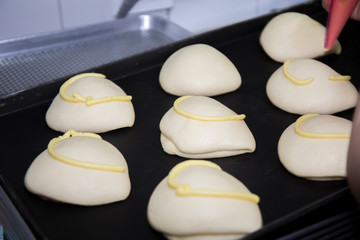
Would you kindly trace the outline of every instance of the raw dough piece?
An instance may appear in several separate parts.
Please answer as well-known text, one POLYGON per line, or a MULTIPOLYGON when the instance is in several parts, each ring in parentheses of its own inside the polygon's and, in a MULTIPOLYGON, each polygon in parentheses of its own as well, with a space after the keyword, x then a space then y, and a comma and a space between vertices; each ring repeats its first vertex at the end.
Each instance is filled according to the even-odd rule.
POLYGON ((251 132, 243 119, 244 115, 238 115, 233 111, 214 99, 203 96, 185 96, 179 98, 175 101, 174 106, 162 118, 160 124, 162 146, 165 152, 188 158, 213 158, 231 156, 255 151, 255 140, 251 132))
POLYGON ((202 160, 188 160, 177 165, 170 171, 169 175, 158 184, 151 196, 148 204, 147 217, 150 224, 154 229, 162 233, 169 239, 196 240, 237 239, 262 227, 262 218, 258 205, 259 197, 251 193, 239 180, 227 173, 221 170, 219 166, 211 162, 202 160))
POLYGON ((352 122, 346 119, 330 115, 307 114, 302 116, 294 123, 289 126, 281 135, 278 145, 278 153, 281 162, 288 171, 297 176, 317 180, 323 180, 341 178, 346 177, 346 165, 348 148, 352 122))
POLYGON ((238 71, 234 65, 226 56, 216 49, 206 44, 194 44, 180 49, 171 55, 165 62, 160 72, 159 78, 161 87, 167 92, 176 96, 191 95, 195 95, 214 96, 234 91, 240 87, 241 83, 241 77, 238 71))
POLYGON ((326 65, 316 60, 310 59, 288 59, 283 66, 274 72, 267 82, 266 91, 268 97, 273 104, 283 110, 291 113, 300 114, 314 113, 327 114, 331 114, 346 110, 355 107, 357 102, 358 92, 354 85, 349 81, 351 76, 342 76, 326 65))
POLYGON ((46 114, 46 121, 49 127, 57 131, 64 132, 73 129, 80 131, 99 133, 109 131, 120 128, 133 126, 135 119, 135 114, 133 106, 131 102, 131 96, 127 96, 125 92, 117 85, 113 82, 106 79, 104 75, 95 73, 85 73, 73 77, 63 84, 59 92, 50 106, 46 114))
POLYGON ((50 141, 48 149, 42 152, 33 162, 30 166, 25 176, 25 187, 31 192, 47 199, 71 204, 89 206, 105 204, 114 202, 126 199, 130 192, 130 182, 127 164, 122 154, 111 144, 101 139, 99 135, 88 133, 79 133, 72 130, 59 137, 50 141))
POLYGON ((266 54, 274 60, 279 62, 283 62, 289 58, 315 58, 334 53, 339 55, 341 52, 341 44, 337 41, 335 42, 333 48, 327 51, 324 47, 325 31, 325 27, 305 14, 293 12, 289 12, 278 15, 270 20, 263 30, 260 36, 260 43, 266 54))

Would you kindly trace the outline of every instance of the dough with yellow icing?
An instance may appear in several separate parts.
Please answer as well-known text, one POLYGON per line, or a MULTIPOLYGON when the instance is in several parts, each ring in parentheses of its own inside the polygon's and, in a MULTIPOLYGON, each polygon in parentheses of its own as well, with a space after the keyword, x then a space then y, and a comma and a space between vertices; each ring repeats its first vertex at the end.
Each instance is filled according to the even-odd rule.
POLYGON ((324 114, 331 114, 346 110, 355 107, 357 102, 358 92, 354 85, 349 81, 350 77, 342 76, 338 73, 328 66, 314 59, 288 59, 285 64, 274 72, 269 79, 266 86, 266 92, 268 97, 273 104, 284 111, 297 114, 317 113, 324 114), (298 83, 292 81, 289 77, 293 77, 297 79, 298 83), (303 82, 305 84, 298 84, 303 82))
POLYGON ((85 98, 100 100, 101 101, 97 104, 90 105, 85 102, 72 102, 67 100, 62 96, 60 91, 54 99, 49 108, 46 114, 46 121, 49 127, 57 131, 64 132, 68 131, 70 129, 74 129, 78 131, 92 132, 97 133, 105 132, 120 128, 133 126, 135 119, 135 113, 131 100, 116 101, 118 100, 110 101, 107 98, 116 97, 127 96, 125 92, 117 85, 113 82, 105 78, 105 76, 101 74, 91 73, 84 73, 86 74, 77 75, 78 80, 69 85, 66 89, 66 95, 71 98, 76 94, 78 94, 85 98))
POLYGON ((164 115, 160 122, 161 140, 162 146, 165 152, 188 158, 211 158, 231 156, 254 151, 256 146, 254 137, 245 122, 241 117, 244 115, 238 115, 233 111, 213 98, 202 96, 184 96, 175 101, 176 104, 164 115), (178 108, 191 116, 186 116, 179 112, 178 108), (179 104, 179 99, 183 100, 179 104), (201 120, 202 116, 206 120, 201 120), (193 119, 191 115, 195 116, 193 119), (233 116, 235 119, 231 119, 233 116))
POLYGON ((116 147, 98 137, 81 136, 72 136, 73 132, 66 132, 67 137, 62 136, 52 140, 59 140, 53 147, 49 143, 49 148, 41 153, 32 163, 26 173, 24 182, 27 189, 31 192, 38 195, 43 198, 59 202, 80 205, 89 206, 105 204, 123 200, 127 198, 130 192, 131 187, 126 160, 116 147), (62 158, 74 160, 75 165, 70 162, 62 161, 62 158), (57 154, 62 157, 58 160, 53 154, 57 154), (104 165, 107 170, 104 170, 104 165))
POLYGON ((346 119, 331 115, 308 114, 299 118, 296 123, 291 124, 282 134, 278 143, 278 152, 279 158, 284 167, 291 173, 297 176, 317 180, 324 180, 338 178, 342 178, 346 176, 346 165, 348 148, 352 122, 346 119))
MULTIPOLYGON (((189 187, 195 192, 209 192, 209 195, 182 195, 175 189, 169 185, 170 174, 159 183, 153 192, 148 203, 147 214, 148 221, 153 228, 163 234, 169 239, 195 240, 208 239, 237 239, 262 227, 262 217, 257 202, 244 198, 229 197, 220 195, 216 196, 211 196, 211 192, 231 193, 236 194, 236 193, 253 196, 244 184, 234 177, 224 171, 218 166, 207 161, 188 160, 181 163, 174 167, 171 172, 180 165, 187 165, 180 170, 176 175, 174 180, 179 184, 189 187)), ((255 194, 255 199, 258 198, 255 194)))
POLYGON ((294 12, 286 12, 288 13, 283 13, 276 16, 267 23, 260 36, 260 43, 266 54, 274 60, 279 62, 283 62, 289 58, 317 58, 331 53, 340 54, 341 52, 341 46, 338 40, 331 49, 327 51, 324 47, 325 31, 325 27, 305 14, 294 12))
POLYGON ((194 44, 180 49, 174 53, 166 60, 161 69, 159 79, 161 87, 167 92, 173 95, 179 96, 188 95, 195 95, 214 96, 234 91, 240 87, 241 83, 241 77, 237 69, 231 61, 222 53, 216 49, 206 44, 194 44))

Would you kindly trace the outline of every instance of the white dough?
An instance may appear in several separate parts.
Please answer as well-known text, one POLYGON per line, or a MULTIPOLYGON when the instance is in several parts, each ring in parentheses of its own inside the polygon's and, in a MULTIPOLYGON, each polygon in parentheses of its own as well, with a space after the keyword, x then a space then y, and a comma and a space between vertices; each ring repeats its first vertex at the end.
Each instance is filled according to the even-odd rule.
POLYGON ((335 42, 333 48, 328 51, 324 50, 325 27, 305 14, 293 12, 289 12, 280 14, 269 21, 263 30, 260 36, 260 43, 266 54, 274 60, 279 62, 283 62, 289 58, 317 58, 331 53, 340 54, 341 52, 341 44, 337 41, 335 42))
POLYGON ((288 70, 292 75, 301 80, 304 80, 308 78, 313 78, 312 82, 306 85, 298 85, 290 81, 283 73, 283 66, 276 70, 269 79, 266 86, 266 92, 268 97, 273 104, 279 108, 290 113, 301 114, 314 113, 327 114, 331 114, 346 110, 355 107, 358 96, 358 92, 354 85, 349 81, 335 81, 329 80, 330 75, 339 76, 341 75, 328 66, 316 60, 310 59, 295 59, 290 62, 288 70))
MULTIPOLYGON (((86 104, 81 102, 75 103, 66 101, 57 93, 46 114, 46 121, 49 127, 57 131, 65 132, 71 129, 87 132, 100 133, 109 131, 120 128, 133 126, 135 119, 135 112, 131 101, 114 101, 87 106, 86 104)), ((111 96, 126 96, 126 94, 120 87, 110 80, 98 77, 90 76, 85 76, 69 86, 67 91, 69 95, 76 92, 86 97, 90 96, 94 98, 99 98, 111 96)))
MULTIPOLYGON (((208 196, 180 196, 175 193, 175 190, 168 185, 168 176, 158 184, 153 192, 148 203, 147 213, 147 217, 150 224, 154 229, 162 233, 169 239, 197 240, 202 239, 237 239, 262 227, 262 217, 257 203, 248 200, 232 198, 208 196)), ((190 166, 181 171, 177 176, 176 181, 182 184, 188 184, 194 189, 198 189, 241 192, 246 193, 250 193, 246 186, 234 177, 227 173, 221 170, 206 166, 190 166)))
MULTIPOLYGON (((326 180, 346 177, 346 165, 349 139, 345 138, 316 138, 304 137, 297 134, 294 129, 295 122, 289 126, 281 135, 278 145, 278 152, 280 160, 283 165, 288 171, 297 176, 307 178, 318 180, 326 180)), ((309 132, 320 133, 351 133, 352 122, 346 119, 330 115, 319 115, 305 120, 301 125, 301 129, 309 132)))
POLYGON ((124 167, 124 172, 116 172, 85 168, 68 164, 55 159, 45 150, 36 158, 30 166, 25 176, 25 187, 31 192, 47 199, 71 204, 89 206, 105 204, 114 202, 126 199, 130 192, 130 182, 127 164, 122 154, 111 144, 101 139, 90 137, 76 136, 60 141, 55 147, 56 152, 64 156, 80 161, 101 164, 116 165, 120 165, 124 167))
POLYGON ((216 49, 206 44, 194 44, 180 49, 174 53, 166 60, 161 69, 159 78, 160 84, 164 91, 177 96, 190 95, 195 95, 214 96, 234 91, 240 87, 241 83, 241 77, 238 71, 234 65, 226 56, 216 49))
MULTIPOLYGON (((173 106, 163 117, 160 122, 161 138, 162 147, 166 153, 188 158, 213 158, 231 156, 254 151, 256 146, 255 139, 244 120, 214 121, 204 121, 188 118, 176 112, 173 106)), ((209 97, 201 96, 193 96, 181 102, 180 107, 187 112, 204 116, 223 116, 236 115, 236 113, 219 102, 209 97)))

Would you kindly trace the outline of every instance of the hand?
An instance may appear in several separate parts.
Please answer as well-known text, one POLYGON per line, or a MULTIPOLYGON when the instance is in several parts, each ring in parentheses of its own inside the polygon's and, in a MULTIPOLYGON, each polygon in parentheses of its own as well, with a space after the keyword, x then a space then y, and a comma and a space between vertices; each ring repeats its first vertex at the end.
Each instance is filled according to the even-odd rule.
MULTIPOLYGON (((360 18, 360 1, 359 1, 356 6, 353 12, 352 13, 350 18, 355 19, 353 20, 358 20, 359 22, 360 18)), ((323 8, 327 11, 329 11, 330 5, 331 4, 331 0, 322 0, 322 4, 323 8)))

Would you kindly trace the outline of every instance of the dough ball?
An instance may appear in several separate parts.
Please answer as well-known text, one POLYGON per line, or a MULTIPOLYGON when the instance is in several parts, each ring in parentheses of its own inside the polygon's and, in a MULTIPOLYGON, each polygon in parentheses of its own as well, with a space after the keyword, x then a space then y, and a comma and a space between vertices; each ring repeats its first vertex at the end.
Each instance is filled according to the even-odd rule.
POLYGON ((279 140, 278 147, 279 158, 284 167, 291 173, 297 176, 317 180, 324 180, 342 178, 346 177, 346 165, 348 148, 352 122, 346 119, 330 115, 307 114, 301 117, 294 123, 289 126, 282 134, 279 140))
POLYGON ((341 46, 338 40, 335 42, 333 48, 327 51, 324 47, 325 31, 325 27, 305 14, 294 12, 287 12, 276 16, 267 23, 260 36, 260 43, 267 55, 275 61, 282 62, 289 58, 315 58, 334 53, 339 55, 341 52, 341 46))
POLYGON ((131 96, 127 96, 125 92, 120 87, 110 80, 106 79, 104 75, 95 73, 85 73, 73 77, 63 84, 59 92, 54 99, 49 108, 46 114, 46 121, 49 127, 56 131, 65 132, 71 129, 88 132, 100 133, 109 131, 120 128, 133 126, 135 119, 135 114, 133 106, 131 102, 131 96), (99 102, 94 104, 94 100, 100 100, 99 102), (128 99, 118 100, 124 97, 128 99), (89 98, 93 100, 86 102, 89 98), (70 101, 65 98, 70 98, 70 101))
POLYGON ((25 178, 25 187, 31 192, 38 195, 43 198, 59 202, 80 205, 89 206, 105 204, 123 200, 127 198, 130 192, 130 182, 127 164, 122 154, 111 144, 101 139, 99 135, 84 134, 73 131, 68 131, 65 135, 58 138, 54 138, 49 144, 48 149, 42 152, 32 163, 26 173, 25 178))
POLYGON ((279 108, 290 113, 301 114, 301 115, 309 113, 331 114, 343 111, 355 107, 358 96, 358 92, 354 85, 349 80, 351 76, 342 76, 328 66, 316 60, 310 59, 288 59, 283 66, 276 70, 269 79, 266 86, 266 92, 268 97, 273 104, 279 108))
POLYGON ((153 192, 148 203, 147 213, 147 217, 150 224, 154 229, 162 233, 169 239, 195 240, 204 239, 237 239, 262 227, 262 219, 260 210, 257 203, 259 198, 248 190, 246 186, 234 177, 224 171, 217 165, 208 161, 198 160, 188 160, 177 165, 170 171, 169 175, 160 182, 153 192))
POLYGON ((175 102, 174 105, 163 117, 160 122, 161 140, 162 146, 165 152, 188 158, 214 158, 231 156, 255 151, 256 143, 253 135, 243 119, 244 115, 238 115, 233 111, 213 98, 202 96, 186 96, 178 98, 175 102), (237 119, 230 119, 233 117, 237 119))
POLYGON ((234 91, 240 87, 241 83, 241 77, 238 71, 234 65, 226 56, 216 49, 206 44, 194 44, 180 49, 174 53, 166 60, 161 69, 159 78, 160 84, 164 91, 170 94, 178 96, 189 95, 195 95, 214 96, 234 91))

